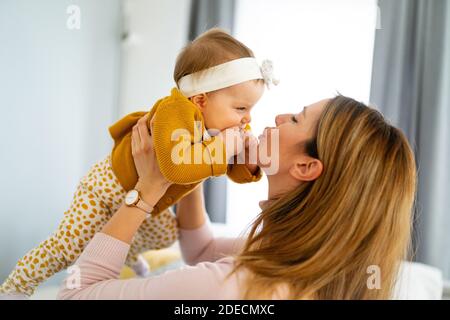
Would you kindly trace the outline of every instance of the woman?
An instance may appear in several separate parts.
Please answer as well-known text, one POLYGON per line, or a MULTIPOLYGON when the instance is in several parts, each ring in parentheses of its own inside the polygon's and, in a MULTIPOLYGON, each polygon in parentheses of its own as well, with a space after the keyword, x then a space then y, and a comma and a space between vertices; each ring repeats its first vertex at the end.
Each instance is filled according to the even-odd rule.
MULTIPOLYGON (((117 280, 134 234, 146 216, 137 208, 122 206, 104 228, 94 238, 77 261, 80 286, 76 289, 70 289, 74 274, 69 277, 59 293, 59 298, 86 299, 96 298, 111 299, 265 299, 269 298, 298 299, 390 299, 401 260, 407 258, 410 241, 411 220, 416 184, 416 171, 413 153, 404 135, 397 129, 387 123, 379 112, 349 98, 338 96, 330 100, 324 100, 307 107, 300 114, 284 114, 276 117, 276 124, 279 134, 279 172, 268 176, 269 188, 267 201, 261 203, 262 212, 258 215, 245 239, 213 238, 204 209, 201 188, 197 189, 180 201, 177 212, 182 254, 189 266, 146 279, 117 280), (369 270, 378 270, 381 283, 374 288, 368 285, 369 270)), ((170 185, 162 176, 156 164, 151 138, 144 126, 139 124, 133 133, 133 153, 140 178, 137 186, 146 202, 155 204, 170 185)), ((269 127, 260 139, 260 148, 272 144, 269 127)))

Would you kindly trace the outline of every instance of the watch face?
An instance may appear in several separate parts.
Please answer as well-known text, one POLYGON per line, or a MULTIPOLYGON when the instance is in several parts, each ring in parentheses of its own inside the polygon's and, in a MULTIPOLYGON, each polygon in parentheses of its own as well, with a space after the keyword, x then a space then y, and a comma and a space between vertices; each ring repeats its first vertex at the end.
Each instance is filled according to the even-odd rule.
POLYGON ((139 196, 138 192, 136 190, 132 190, 128 192, 125 198, 125 202, 127 205, 131 205, 135 204, 138 200, 139 196))

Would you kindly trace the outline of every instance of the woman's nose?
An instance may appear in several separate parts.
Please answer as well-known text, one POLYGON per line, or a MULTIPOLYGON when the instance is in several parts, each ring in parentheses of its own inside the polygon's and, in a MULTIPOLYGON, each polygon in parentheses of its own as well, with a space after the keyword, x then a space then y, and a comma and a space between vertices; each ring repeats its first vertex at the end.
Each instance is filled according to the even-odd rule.
POLYGON ((278 126, 285 122, 285 119, 286 121, 288 115, 286 114, 280 114, 275 117, 275 122, 277 127, 278 126))

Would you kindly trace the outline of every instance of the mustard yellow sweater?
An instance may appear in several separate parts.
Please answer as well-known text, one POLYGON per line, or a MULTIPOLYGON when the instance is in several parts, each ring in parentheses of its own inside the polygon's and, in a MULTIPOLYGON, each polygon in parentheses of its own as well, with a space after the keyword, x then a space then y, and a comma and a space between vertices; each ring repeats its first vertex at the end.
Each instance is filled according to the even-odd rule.
MULTIPOLYGON (((150 112, 148 127, 150 127, 150 120, 154 117, 152 136, 157 160, 161 171, 164 177, 173 183, 156 205, 152 214, 157 214, 175 203, 186 194, 196 187, 199 183, 209 177, 227 174, 230 179, 238 183, 246 183, 260 180, 261 176, 260 169, 253 175, 244 164, 227 164, 223 142, 217 138, 203 139, 205 129, 203 117, 198 107, 180 93, 177 88, 172 88, 171 95, 157 101, 150 112), (172 152, 180 162, 174 164, 172 152), (180 133, 178 137, 173 137, 173 131, 180 133), (195 161, 197 156, 200 155, 200 161, 195 161), (190 159, 191 163, 182 160, 190 159)), ((131 151, 131 138, 132 128, 146 112, 136 112, 126 116, 110 127, 109 131, 114 141, 114 145, 111 156, 112 166, 113 171, 126 191, 133 189, 137 182, 138 178, 131 151)))

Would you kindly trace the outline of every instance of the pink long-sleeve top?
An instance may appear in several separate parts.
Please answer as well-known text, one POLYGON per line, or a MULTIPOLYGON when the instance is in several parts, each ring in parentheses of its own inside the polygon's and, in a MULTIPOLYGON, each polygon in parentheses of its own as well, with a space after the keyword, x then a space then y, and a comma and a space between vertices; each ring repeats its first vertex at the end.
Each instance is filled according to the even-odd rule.
POLYGON ((242 268, 228 278, 227 275, 232 271, 235 260, 229 255, 237 252, 243 244, 243 238, 214 238, 208 219, 205 224, 197 229, 191 230, 180 230, 180 247, 183 258, 188 265, 175 270, 168 271, 163 274, 143 279, 132 279, 122 280, 118 279, 128 253, 129 245, 111 236, 101 233, 97 233, 87 246, 76 262, 72 273, 64 281, 58 295, 58 299, 203 299, 207 300, 218 299, 241 299, 244 290, 243 282, 248 272, 242 268), (78 288, 70 289, 76 283, 72 280, 76 274, 80 275, 78 288))

